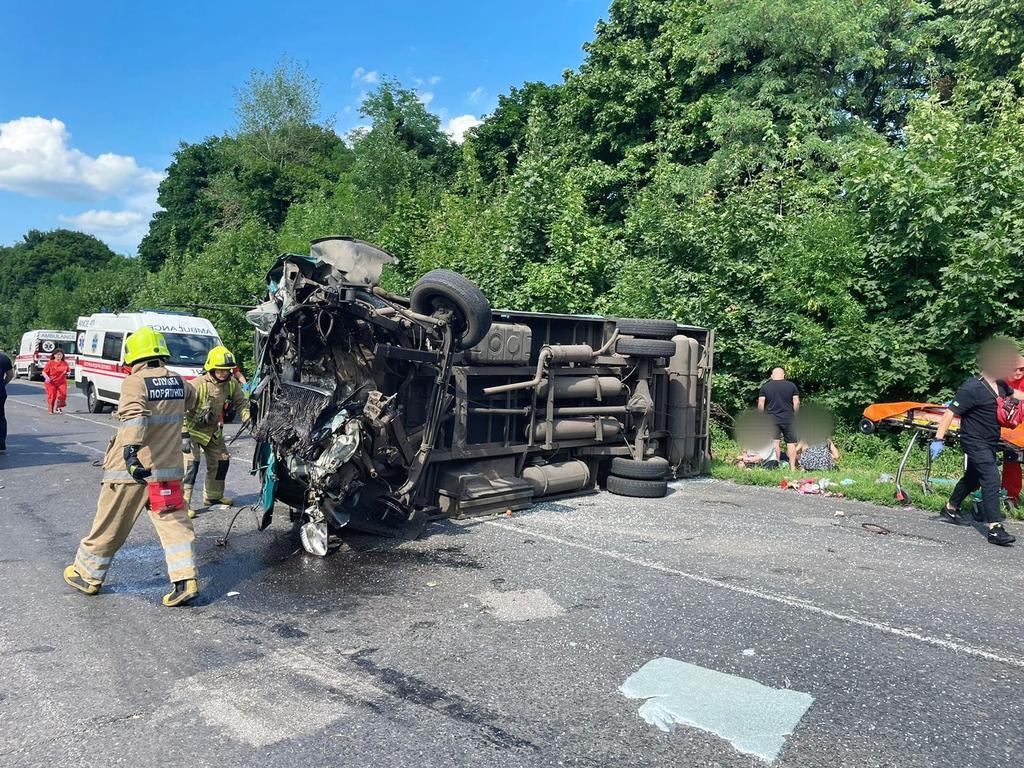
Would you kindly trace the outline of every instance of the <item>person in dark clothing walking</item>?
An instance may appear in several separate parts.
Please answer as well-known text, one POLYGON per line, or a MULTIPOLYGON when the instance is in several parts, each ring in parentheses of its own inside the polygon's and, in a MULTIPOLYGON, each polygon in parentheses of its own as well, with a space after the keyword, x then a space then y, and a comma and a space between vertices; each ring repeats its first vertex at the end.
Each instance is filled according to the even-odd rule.
POLYGON ((1008 533, 1001 523, 1000 502, 1001 481, 997 461, 997 454, 1000 438, 1000 426, 997 414, 997 398, 1014 396, 1024 400, 1024 395, 1011 389, 1004 380, 1012 374, 1015 362, 1019 353, 1015 344, 1009 339, 994 339, 982 346, 979 352, 980 374, 965 381, 952 400, 947 411, 938 422, 935 438, 929 447, 933 461, 942 452, 946 433, 955 416, 960 416, 960 444, 967 458, 965 474, 956 485, 949 500, 942 510, 944 517, 955 524, 963 524, 959 509, 966 497, 980 487, 982 496, 982 511, 988 528, 987 537, 990 543, 1005 546, 1015 543, 1015 537, 1008 533))
POLYGON ((6 386, 14 377, 14 369, 10 358, 2 352, 0 352, 0 452, 6 451, 7 425, 5 410, 5 405, 7 397, 6 386))
POLYGON ((800 395, 798 387, 792 382, 786 379, 784 368, 777 367, 772 370, 771 378, 762 385, 758 394, 758 410, 769 414, 773 420, 778 432, 787 443, 787 454, 792 472, 797 470, 797 439, 793 426, 794 417, 800 406, 800 395))

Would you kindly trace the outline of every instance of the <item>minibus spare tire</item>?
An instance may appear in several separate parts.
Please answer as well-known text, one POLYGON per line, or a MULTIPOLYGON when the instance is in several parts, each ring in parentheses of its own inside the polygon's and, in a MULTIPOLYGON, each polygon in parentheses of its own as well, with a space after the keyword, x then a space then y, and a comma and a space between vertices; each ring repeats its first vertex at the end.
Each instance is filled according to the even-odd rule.
POLYGON ((427 273, 413 286, 410 297, 410 306, 413 311, 426 316, 450 315, 457 349, 467 349, 476 345, 490 329, 492 320, 491 310, 488 300, 472 281, 453 271, 444 269, 436 269, 427 273))

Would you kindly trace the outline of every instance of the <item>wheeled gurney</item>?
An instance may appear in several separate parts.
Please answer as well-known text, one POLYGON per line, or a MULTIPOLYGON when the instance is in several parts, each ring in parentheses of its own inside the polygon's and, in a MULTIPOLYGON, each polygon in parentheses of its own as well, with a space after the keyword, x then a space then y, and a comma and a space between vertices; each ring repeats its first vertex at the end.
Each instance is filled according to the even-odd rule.
MULTIPOLYGON (((904 451, 895 476, 896 500, 902 503, 909 503, 909 497, 903 483, 915 447, 919 442, 934 439, 939 421, 946 412, 946 405, 915 402, 876 403, 865 409, 858 430, 865 435, 873 434, 879 429, 911 431, 910 439, 904 451)), ((1024 424, 1014 429, 1002 428, 1001 433, 1000 448, 1004 453, 1019 454, 1024 448, 1024 424)), ((931 471, 932 462, 930 452, 926 452, 924 475, 920 485, 926 493, 932 492, 931 471)), ((959 416, 954 418, 945 436, 946 443, 956 443, 959 438, 959 416)))

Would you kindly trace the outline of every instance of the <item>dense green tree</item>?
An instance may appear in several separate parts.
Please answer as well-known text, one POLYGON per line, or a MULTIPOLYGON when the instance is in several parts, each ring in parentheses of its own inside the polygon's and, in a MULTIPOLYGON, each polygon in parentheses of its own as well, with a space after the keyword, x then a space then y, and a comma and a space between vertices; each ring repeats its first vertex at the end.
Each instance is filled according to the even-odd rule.
POLYGON ((217 175, 224 172, 230 167, 227 161, 234 140, 224 137, 212 137, 202 142, 193 144, 181 144, 158 189, 157 203, 161 208, 151 221, 149 230, 139 246, 139 256, 148 269, 157 270, 169 255, 199 250, 208 242, 215 227, 222 223, 221 209, 211 194, 210 187, 217 175))
POLYGON ((534 108, 549 115, 556 115, 561 97, 561 88, 538 82, 527 82, 521 88, 513 87, 508 94, 499 95, 497 107, 483 123, 470 131, 468 140, 474 145, 474 150, 479 163, 479 171, 483 179, 489 182, 509 176, 515 169, 521 156, 526 148, 527 129, 529 117, 534 108))
MULTIPOLYGON (((48 232, 33 230, 26 234, 21 242, 9 247, 0 247, 0 345, 7 348, 14 347, 24 332, 38 326, 39 306, 53 303, 54 293, 66 298, 72 313, 78 301, 67 297, 74 296, 78 282, 85 276, 97 271, 103 272, 120 259, 108 246, 92 235, 60 229, 48 232)), ((65 322, 57 327, 68 327, 65 314, 59 318, 65 322)))

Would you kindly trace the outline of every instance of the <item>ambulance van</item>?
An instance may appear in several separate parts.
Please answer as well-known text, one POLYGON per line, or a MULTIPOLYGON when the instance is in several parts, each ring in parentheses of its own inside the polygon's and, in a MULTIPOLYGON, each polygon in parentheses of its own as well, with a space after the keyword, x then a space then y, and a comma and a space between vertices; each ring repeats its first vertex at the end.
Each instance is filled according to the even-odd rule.
POLYGON ((168 368, 188 380, 201 375, 208 351, 221 343, 218 332, 208 319, 193 316, 148 310, 136 313, 99 313, 78 318, 77 329, 78 363, 75 374, 76 386, 86 396, 89 412, 100 413, 118 404, 122 383, 131 371, 123 359, 125 338, 143 326, 148 326, 164 335, 170 354, 168 368))
POLYGON ((33 330, 23 334, 20 347, 15 362, 15 371, 18 378, 23 376, 33 380, 43 380, 42 369, 56 350, 60 349, 64 351, 66 361, 70 367, 68 378, 73 377, 76 364, 76 336, 73 331, 33 330))

